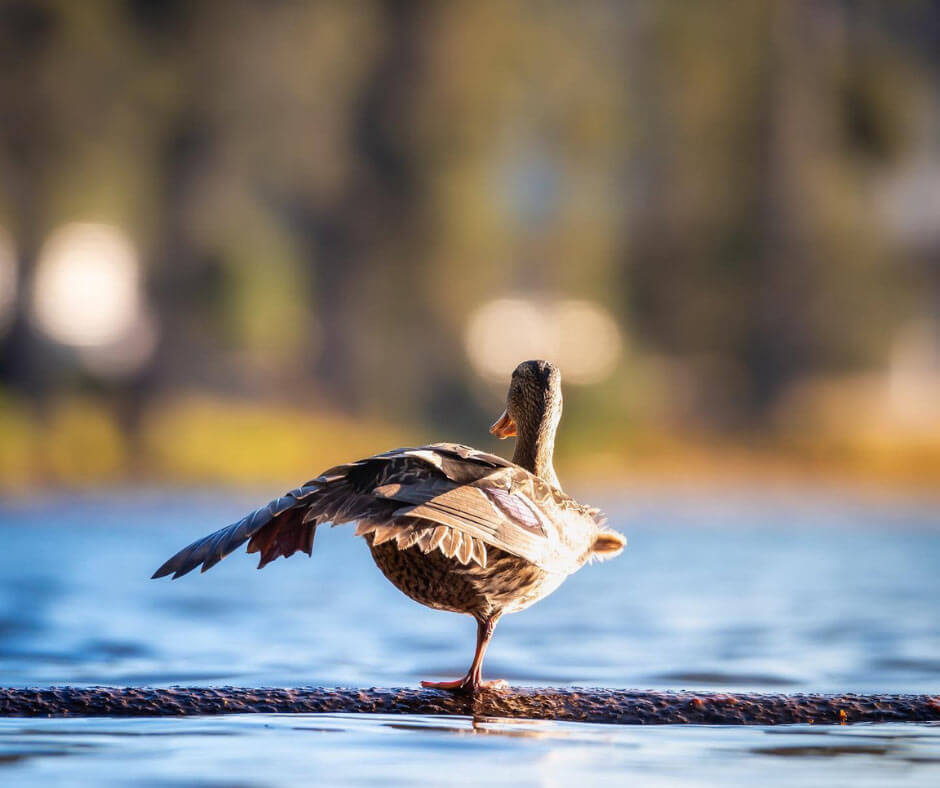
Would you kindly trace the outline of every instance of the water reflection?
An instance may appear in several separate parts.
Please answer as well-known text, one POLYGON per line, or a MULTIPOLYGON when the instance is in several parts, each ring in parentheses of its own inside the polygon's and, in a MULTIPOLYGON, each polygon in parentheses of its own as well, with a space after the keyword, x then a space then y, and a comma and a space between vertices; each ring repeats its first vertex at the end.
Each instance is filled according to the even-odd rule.
POLYGON ((789 785, 793 784, 933 786, 940 775, 940 727, 926 725, 744 727, 712 726, 621 726, 484 719, 366 715, 237 715, 212 718, 113 720, 102 719, 0 720, 0 779, 13 784, 242 785, 372 784, 392 785, 491 784, 520 785, 616 785, 635 781, 647 785, 789 785))

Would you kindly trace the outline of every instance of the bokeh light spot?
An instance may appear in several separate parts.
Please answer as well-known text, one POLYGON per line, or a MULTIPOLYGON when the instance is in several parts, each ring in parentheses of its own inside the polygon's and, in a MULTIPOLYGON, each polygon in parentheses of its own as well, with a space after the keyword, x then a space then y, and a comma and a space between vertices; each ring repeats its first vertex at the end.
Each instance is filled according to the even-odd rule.
POLYGON ((73 223, 57 229, 41 248, 33 291, 33 309, 37 324, 47 335, 60 343, 76 347, 107 346, 118 342, 132 331, 142 309, 137 254, 129 239, 119 228, 105 224, 73 223))
POLYGON ((559 365, 567 383, 586 384, 601 381, 611 374, 622 354, 622 341, 619 327, 608 311, 598 304, 585 300, 567 300, 537 301, 518 298, 506 298, 486 302, 471 314, 465 333, 465 343, 468 356, 478 373, 491 380, 504 381, 520 361, 536 358, 551 360, 559 365))

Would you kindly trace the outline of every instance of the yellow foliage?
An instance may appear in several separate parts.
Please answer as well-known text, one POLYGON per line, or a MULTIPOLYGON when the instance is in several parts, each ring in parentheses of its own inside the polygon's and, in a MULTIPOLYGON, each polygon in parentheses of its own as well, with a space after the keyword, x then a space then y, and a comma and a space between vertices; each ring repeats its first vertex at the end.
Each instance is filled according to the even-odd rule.
POLYGON ((143 442, 156 475, 185 482, 218 481, 252 483, 268 481, 289 485, 301 482, 333 465, 352 460, 400 445, 401 437, 386 426, 292 408, 259 407, 250 403, 193 396, 170 401, 145 418, 143 442))
POLYGON ((55 404, 48 418, 40 429, 40 455, 43 469, 49 477, 70 484, 120 480, 126 475, 127 455, 125 440, 118 424, 112 413, 100 403, 84 399, 66 399, 55 404))
POLYGON ((27 408, 14 401, 0 396, 0 487, 19 487, 27 484, 38 475, 37 460, 37 441, 36 426, 32 417, 27 408))

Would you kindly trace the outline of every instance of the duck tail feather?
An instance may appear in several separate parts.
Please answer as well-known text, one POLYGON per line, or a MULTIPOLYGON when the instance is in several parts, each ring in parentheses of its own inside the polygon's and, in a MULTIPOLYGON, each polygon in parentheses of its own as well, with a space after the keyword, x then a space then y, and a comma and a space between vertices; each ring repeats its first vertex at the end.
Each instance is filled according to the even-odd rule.
POLYGON ((620 554, 626 546, 628 539, 618 532, 611 529, 606 528, 599 530, 591 547, 591 557, 600 560, 607 560, 620 554))

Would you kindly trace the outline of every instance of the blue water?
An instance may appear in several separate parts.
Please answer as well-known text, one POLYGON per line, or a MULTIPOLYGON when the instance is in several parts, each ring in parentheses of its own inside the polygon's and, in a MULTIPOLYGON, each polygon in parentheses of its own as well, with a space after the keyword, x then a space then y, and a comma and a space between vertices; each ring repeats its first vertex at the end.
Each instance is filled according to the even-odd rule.
MULTIPOLYGON (((585 568, 540 605, 500 621, 484 673, 517 684, 794 692, 940 692, 940 510, 932 503, 795 490, 787 494, 731 491, 693 492, 659 488, 596 497, 630 541, 620 559, 585 568)), ((320 530, 311 560, 301 555, 255 572, 255 556, 234 555, 205 575, 194 574, 176 582, 148 580, 161 561, 191 540, 232 520, 276 490, 234 495, 152 492, 19 500, 0 507, 0 685, 258 685, 399 686, 462 674, 472 654, 474 624, 469 618, 428 610, 406 599, 385 581, 349 527, 320 530)), ((700 785, 706 784, 940 785, 940 727, 928 725, 756 728, 607 726, 445 718, 336 715, 246 716, 160 720, 0 720, 0 783, 269 785, 335 783, 459 783, 700 785)))

